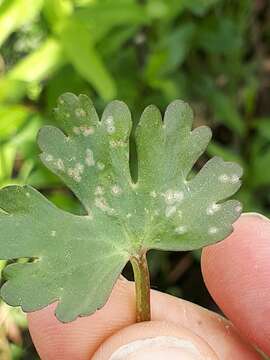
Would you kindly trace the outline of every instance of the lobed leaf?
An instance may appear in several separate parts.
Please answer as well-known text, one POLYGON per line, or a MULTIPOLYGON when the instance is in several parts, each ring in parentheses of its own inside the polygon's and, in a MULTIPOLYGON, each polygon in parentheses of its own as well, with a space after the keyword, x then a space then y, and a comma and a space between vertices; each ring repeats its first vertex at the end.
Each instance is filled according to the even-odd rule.
POLYGON ((129 158, 129 141, 132 124, 129 109, 123 102, 113 101, 106 108, 100 120, 90 99, 84 95, 78 96, 68 93, 60 97, 55 113, 62 130, 49 126, 42 128, 37 140, 42 151, 41 158, 45 165, 65 182, 85 207, 86 215, 78 216, 60 210, 31 187, 11 187, 0 190, 0 228, 0 258, 8 260, 24 257, 31 259, 27 264, 16 263, 8 266, 5 271, 7 279, 0 294, 10 305, 21 306, 26 312, 38 309, 58 300, 56 315, 62 321, 66 322, 91 313, 104 305, 118 276, 129 259, 143 251, 151 249, 176 250, 191 250, 222 240, 232 232, 232 225, 241 212, 241 204, 234 200, 224 201, 239 189, 242 170, 238 165, 215 157, 207 162, 197 175, 192 173, 193 166, 206 148, 211 138, 211 132, 205 125, 192 131, 193 115, 187 103, 177 100, 169 105, 163 119, 157 107, 149 106, 143 113, 135 134, 138 157, 138 179, 135 183, 130 175, 129 158))

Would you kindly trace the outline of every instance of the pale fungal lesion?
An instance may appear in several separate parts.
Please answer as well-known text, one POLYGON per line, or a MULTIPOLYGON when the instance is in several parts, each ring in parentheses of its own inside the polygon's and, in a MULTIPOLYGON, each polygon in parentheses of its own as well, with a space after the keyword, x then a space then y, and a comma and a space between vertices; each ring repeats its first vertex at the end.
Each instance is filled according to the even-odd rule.
POLYGON ((97 187, 96 185, 95 191, 95 195, 103 195, 104 193, 104 188, 102 186, 98 185, 97 187))
POLYGON ((105 121, 106 129, 109 134, 113 134, 114 133, 116 129, 115 128, 114 120, 112 115, 111 115, 109 116, 105 119, 105 121))
POLYGON ((183 225, 181 225, 175 228, 175 232, 179 235, 185 234, 187 231, 187 226, 183 225))
POLYGON ((100 171, 104 170, 105 166, 105 164, 103 162, 99 161, 98 161, 96 165, 97 165, 97 167, 100 171))
POLYGON ((157 196, 157 194, 155 190, 154 190, 150 192, 150 196, 154 198, 158 197, 157 196))
POLYGON ((242 210, 242 206, 241 205, 237 205, 235 208, 236 213, 237 212, 241 212, 242 210))
POLYGON ((86 116, 86 114, 85 110, 81 108, 77 108, 75 111, 75 115, 78 117, 82 117, 86 116))
POLYGON ((74 168, 69 168, 67 172, 69 176, 75 180, 76 182, 80 182, 81 180, 81 175, 83 174, 84 170, 84 165, 80 163, 76 163, 74 168))
POLYGON ((86 148, 86 151, 85 162, 87 166, 94 166, 95 164, 94 155, 93 157, 93 152, 92 150, 88 148, 87 150, 86 148))
POLYGON ((115 212, 115 210, 109 206, 105 198, 103 197, 99 197, 95 198, 95 206, 104 212, 108 213, 109 215, 113 215, 115 212))
POLYGON ((209 235, 213 235, 217 233, 218 233, 218 228, 214 226, 210 227, 209 226, 208 233, 209 235))
POLYGON ((121 194, 122 192, 122 190, 120 186, 116 184, 112 186, 111 191, 113 195, 117 195, 116 196, 121 194))
POLYGON ((206 210, 207 215, 213 215, 221 209, 221 205, 219 204, 214 203, 210 205, 209 205, 206 210))
POLYGON ((127 144, 121 140, 110 140, 109 144, 112 148, 116 148, 123 147, 127 144))
POLYGON ((168 205, 176 204, 174 203, 180 203, 184 198, 184 193, 181 191, 176 191, 169 189, 163 195, 162 193, 163 197, 164 195, 165 201, 168 205))
POLYGON ((129 212, 126 216, 126 218, 131 218, 132 216, 131 212, 130 214, 129 212))
POLYGON ((53 161, 54 158, 53 157, 51 154, 45 154, 45 159, 48 163, 49 162, 53 161))
POLYGON ((65 168, 63 160, 60 158, 56 161, 56 166, 58 170, 63 171, 65 171, 65 168))
POLYGON ((27 191, 25 195, 27 196, 25 197, 30 197, 30 193, 28 192, 27 191))
POLYGON ((56 231, 54 230, 51 231, 51 236, 54 237, 56 236, 56 231))
POLYGON ((165 211, 165 215, 167 218, 173 216, 176 212, 177 209, 176 206, 169 206, 167 207, 166 207, 165 211))
POLYGON ((77 135, 80 135, 81 134, 86 137, 91 135, 94 134, 95 131, 93 127, 86 125, 82 125, 78 127, 78 126, 73 127, 73 133, 77 135))
POLYGON ((229 175, 227 174, 221 174, 218 178, 218 180, 222 183, 229 183, 234 184, 239 182, 239 176, 236 174, 229 175))

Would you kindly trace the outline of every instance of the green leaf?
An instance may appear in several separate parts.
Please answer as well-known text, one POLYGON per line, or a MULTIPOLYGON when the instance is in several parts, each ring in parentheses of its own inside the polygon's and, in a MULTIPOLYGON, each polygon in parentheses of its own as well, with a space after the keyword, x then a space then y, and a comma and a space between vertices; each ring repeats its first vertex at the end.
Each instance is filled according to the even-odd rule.
POLYGON ((24 257, 32 259, 29 263, 9 265, 4 272, 8 280, 2 288, 1 295, 10 305, 20 305, 26 311, 37 310, 58 299, 56 315, 63 322, 74 320, 78 316, 89 315, 104 305, 119 274, 130 258, 150 249, 177 250, 189 250, 198 248, 221 240, 232 232, 232 224, 238 217, 241 211, 241 205, 235 200, 222 201, 236 192, 240 185, 241 169, 237 164, 226 162, 217 157, 210 160, 195 177, 189 175, 198 158, 204 151, 211 137, 211 131, 204 126, 191 131, 193 118, 192 111, 186 103, 178 100, 170 104, 165 113, 164 122, 158 109, 152 105, 146 108, 136 129, 136 141, 138 156, 138 179, 135 184, 130 174, 129 159, 129 140, 131 128, 131 113, 123 102, 113 101, 106 108, 100 121, 88 96, 67 93, 60 98, 55 113, 63 131, 51 126, 44 127, 39 134, 38 141, 42 151, 41 158, 45 165, 62 179, 74 193, 84 206, 87 215, 78 216, 59 209, 31 187, 10 187, 0 190, 0 207, 4 210, 0 215, 0 258, 5 260, 24 257))
POLYGON ((89 30, 83 25, 73 20, 74 21, 67 21, 63 27, 60 35, 63 46, 67 56, 78 73, 89 82, 105 100, 112 99, 116 93, 116 86, 114 81, 105 66, 100 56, 94 46, 89 30))
POLYGON ((0 26, 1 30, 0 35, 0 46, 12 32, 18 29, 22 26, 26 24, 35 18, 38 14, 43 5, 43 0, 10 0, 4 2, 0 8, 0 26))

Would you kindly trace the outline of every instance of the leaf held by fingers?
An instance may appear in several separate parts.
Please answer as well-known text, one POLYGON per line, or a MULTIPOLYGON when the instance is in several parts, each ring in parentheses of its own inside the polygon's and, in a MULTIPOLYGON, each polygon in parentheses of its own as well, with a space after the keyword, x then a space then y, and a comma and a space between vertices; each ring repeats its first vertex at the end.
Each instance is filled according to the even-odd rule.
POLYGON ((155 249, 172 250, 191 250, 222 240, 232 232, 232 224, 240 215, 241 205, 235 200, 225 200, 239 189, 242 170, 237 164, 224 161, 219 157, 211 158, 196 176, 191 173, 194 165, 209 143, 211 136, 210 129, 204 126, 191 130, 193 117, 190 107, 179 99, 169 105, 162 120, 159 110, 153 106, 147 107, 142 115, 135 134, 138 158, 138 178, 135 183, 130 175, 129 156, 129 143, 132 124, 129 110, 123 102, 113 101, 106 108, 100 121, 88 96, 67 93, 60 97, 55 113, 62 130, 51 126, 42 127, 37 140, 42 151, 41 158, 45 165, 62 179, 82 203, 86 211, 85 216, 77 216, 59 209, 38 192, 29 186, 12 186, 0 190, 0 259, 28 258, 33 260, 27 263, 13 263, 5 269, 6 282, 1 289, 1 294, 5 301, 14 306, 20 306, 26 311, 37 310, 57 300, 56 316, 63 322, 73 321, 76 317, 90 314, 104 305, 118 276, 129 259, 143 250, 155 249))

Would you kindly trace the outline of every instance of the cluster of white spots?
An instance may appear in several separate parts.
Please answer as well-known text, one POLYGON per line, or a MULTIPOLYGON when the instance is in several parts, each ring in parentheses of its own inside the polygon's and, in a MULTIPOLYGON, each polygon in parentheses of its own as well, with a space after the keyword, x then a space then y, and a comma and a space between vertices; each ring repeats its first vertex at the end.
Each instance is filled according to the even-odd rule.
POLYGON ((209 205, 206 210, 206 213, 209 215, 213 215, 221 209, 221 205, 219 204, 214 203, 210 205, 209 205))
POLYGON ((77 108, 75 111, 75 115, 78 117, 82 117, 86 116, 86 114, 85 110, 81 108, 77 108))
POLYGON ((84 165, 80 163, 76 163, 75 167, 73 168, 69 168, 68 171, 68 175, 72 178, 77 182, 80 182, 81 180, 81 176, 84 170, 84 165))
POLYGON ((109 206, 104 197, 97 197, 95 200, 95 206, 104 212, 108 213, 109 215, 113 215, 115 211, 113 208, 109 207, 109 206))
POLYGON ((93 127, 85 125, 81 125, 80 127, 73 127, 73 131, 76 135, 80 135, 81 134, 85 136, 86 137, 92 135, 94 132, 95 131, 93 127))
POLYGON ((124 142, 121 140, 111 140, 109 143, 112 148, 124 147, 126 145, 125 142, 124 142))
POLYGON ((104 194, 104 190, 102 186, 97 186, 95 190, 95 195, 103 195, 104 194))
POLYGON ((218 179, 221 183, 232 183, 232 184, 240 182, 239 181, 239 176, 236 174, 231 175, 223 174, 219 176, 218 179))
POLYGON ((165 215, 166 217, 170 217, 175 214, 177 209, 176 206, 169 206, 167 207, 166 207, 165 211, 165 215))
POLYGON ((175 228, 175 232, 179 235, 185 234, 187 231, 187 227, 184 225, 180 225, 182 226, 177 226, 179 227, 175 228))
POLYGON ((237 205, 235 208, 235 211, 240 213, 242 210, 242 206, 241 205, 237 205))
POLYGON ((158 197, 157 196, 156 190, 155 192, 154 190, 150 192, 150 196, 154 198, 158 197))
POLYGON ((106 129, 109 134, 113 134, 115 132, 115 128, 113 116, 109 115, 111 116, 108 116, 105 120, 106 129))
POLYGON ((100 171, 104 170, 105 166, 105 164, 103 162, 99 161, 97 163, 97 167, 100 171))
POLYGON ((65 168, 63 160, 59 158, 56 162, 56 167, 59 169, 57 170, 64 171, 65 169, 65 168))
POLYGON ((45 155, 45 160, 49 162, 52 161, 54 160, 52 159, 54 159, 52 155, 48 154, 45 155))
POLYGON ((95 164, 94 155, 93 157, 93 152, 92 150, 88 148, 87 150, 86 148, 86 152, 85 163, 89 166, 94 166, 95 164))
POLYGON ((213 226, 214 227, 210 227, 208 230, 208 234, 213 235, 217 233, 218 232, 218 228, 213 226))
POLYGON ((183 201, 184 195, 182 191, 179 191, 167 190, 165 194, 162 195, 165 197, 165 202, 169 205, 175 204, 175 203, 183 201))
POLYGON ((149 209, 148 208, 144 208, 145 213, 149 214, 149 209))
POLYGON ((56 231, 54 230, 51 231, 51 236, 54 237, 56 236, 56 231))
POLYGON ((132 214, 130 213, 129 212, 126 216, 126 218, 131 218, 132 214))
POLYGON ((121 187, 115 184, 115 185, 112 186, 111 191, 113 195, 117 195, 116 196, 121 194, 122 192, 122 191, 121 187))

